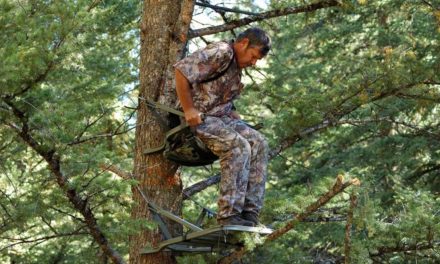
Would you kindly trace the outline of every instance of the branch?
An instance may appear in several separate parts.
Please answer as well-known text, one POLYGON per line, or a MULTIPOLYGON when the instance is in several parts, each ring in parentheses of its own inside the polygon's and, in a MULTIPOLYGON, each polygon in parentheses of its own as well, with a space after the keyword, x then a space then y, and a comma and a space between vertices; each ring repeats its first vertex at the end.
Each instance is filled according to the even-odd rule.
POLYGON ((126 180, 134 179, 134 177, 129 173, 125 171, 124 171, 118 167, 114 165, 110 165, 100 164, 99 166, 102 170, 107 171, 113 172, 115 174, 126 180))
MULTIPOLYGON (((35 78, 28 81, 22 85, 22 89, 12 94, 5 96, 6 99, 10 100, 25 93, 31 89, 36 85, 41 82, 45 80, 47 76, 56 64, 56 59, 53 60, 48 62, 46 67, 43 72, 42 72, 35 77, 35 78)), ((74 26, 71 31, 64 35, 55 43, 54 42, 53 48, 51 51, 55 54, 65 41, 69 34, 73 31, 74 26)), ((94 0, 91 5, 87 8, 87 12, 89 12, 99 4, 102 0, 94 0)), ((76 24, 73 25, 76 26, 76 24)))
POLYGON ((11 108, 15 116, 23 123, 21 128, 15 125, 11 125, 21 139, 37 153, 46 160, 50 171, 53 173, 58 184, 73 205, 75 209, 81 213, 92 237, 93 237, 95 241, 100 247, 104 254, 108 256, 114 263, 125 263, 117 251, 115 251, 108 241, 103 232, 99 227, 97 223, 97 220, 90 207, 87 200, 82 198, 73 187, 71 187, 67 178, 63 173, 61 169, 61 158, 56 154, 56 150, 40 144, 34 139, 30 133, 27 117, 26 118, 25 113, 20 110, 8 99, 3 99, 7 105, 11 108))
MULTIPOLYGON (((83 227, 80 227, 80 228, 71 232, 67 233, 59 233, 54 235, 46 236, 30 240, 26 238, 7 238, 7 240, 12 241, 18 241, 16 242, 11 244, 0 248, 0 252, 4 250, 15 246, 20 244, 35 243, 40 243, 51 239, 69 236, 80 235, 88 235, 88 233, 84 232, 80 232, 83 227)), ((6 239, 4 238, 2 237, 2 239, 6 239)))
MULTIPOLYGON (((304 223, 321 223, 338 222, 342 222, 347 220, 348 219, 344 216, 337 215, 325 216, 317 215, 319 216, 311 216, 307 218, 302 221, 304 223)), ((290 217, 276 217, 272 220, 275 221, 279 222, 281 221, 285 221, 295 219, 297 218, 294 215, 293 218, 290 214, 290 217)), ((274 225, 272 224, 268 225, 270 226, 274 225)))
POLYGON ((316 211, 321 207, 327 203, 335 196, 343 191, 348 187, 352 185, 359 186, 361 182, 356 178, 347 182, 343 183, 343 176, 339 175, 335 183, 331 189, 320 197, 319 196, 318 200, 313 203, 306 208, 303 213, 298 214, 295 219, 288 222, 284 227, 280 228, 272 233, 267 237, 266 241, 272 241, 280 237, 293 228, 296 223, 302 221, 316 211))
MULTIPOLYGON (((329 112, 326 116, 330 117, 324 118, 321 122, 317 124, 304 129, 284 139, 277 147, 272 149, 269 153, 269 160, 280 154, 281 152, 295 144, 304 138, 332 126, 343 123, 343 121, 338 121, 343 117, 349 114, 357 109, 364 104, 358 104, 356 105, 348 105, 345 109, 341 110, 334 109, 335 113, 329 112)), ((221 180, 219 175, 214 175, 193 185, 188 187, 182 190, 190 196, 195 194, 203 190, 208 187, 217 183, 221 180)), ((369 103, 383 99, 389 96, 393 96, 400 91, 408 89, 420 83, 412 83, 410 84, 403 85, 396 88, 385 91, 374 97, 367 103, 369 103)), ((352 94, 349 98, 353 97, 352 94)), ((345 99, 342 101, 347 102, 345 99)))
POLYGON ((378 257, 385 254, 395 253, 413 251, 423 250, 432 249, 437 247, 440 246, 440 241, 433 241, 435 242, 424 243, 420 243, 409 245, 404 244, 402 245, 397 245, 393 247, 381 247, 377 248, 377 252, 375 253, 370 253, 371 258, 372 257, 378 257))
MULTIPOLYGON (((331 123, 327 120, 326 120, 319 124, 305 129, 300 132, 289 138, 284 140, 279 146, 273 149, 269 153, 269 160, 275 157, 281 152, 287 148, 294 144, 302 138, 323 129, 328 127, 331 123)), ((185 194, 183 198, 184 200, 193 195, 205 189, 210 186, 220 182, 221 174, 217 174, 210 177, 184 189, 183 192, 185 194)))
MULTIPOLYGON (((30 80, 24 84, 23 85, 23 89, 13 94, 9 95, 6 96, 7 99, 12 99, 25 93, 32 88, 37 84, 45 80, 48 74, 52 69, 55 64, 55 62, 54 61, 50 61, 47 65, 46 69, 41 73, 34 78, 35 79, 30 80)), ((59 47, 64 40, 65 39, 61 39, 55 46, 55 47, 59 47)))
MULTIPOLYGON (((282 227, 276 230, 265 238, 264 244, 279 238, 290 230, 299 222, 304 220, 321 207, 327 203, 335 196, 343 191, 348 187, 352 185, 359 186, 361 182, 356 178, 346 182, 343 182, 343 176, 339 175, 337 178, 335 183, 331 189, 320 197, 313 203, 306 208, 303 212, 297 215, 295 219, 288 222, 282 227)), ((233 253, 223 258, 218 261, 219 264, 228 264, 238 259, 241 259, 247 251, 245 247, 241 247, 233 252, 233 253)))
POLYGON ((423 165, 416 169, 414 173, 406 179, 407 182, 412 184, 413 183, 423 176, 429 173, 440 170, 440 163, 430 163, 423 165))
POLYGON ((226 31, 242 26, 247 25, 253 22, 261 21, 267 19, 286 15, 299 13, 312 12, 319 9, 331 7, 340 5, 337 0, 325 0, 315 3, 298 7, 289 7, 281 9, 269 11, 257 14, 241 19, 232 21, 219 26, 215 26, 194 30, 188 34, 188 38, 193 38, 201 36, 213 34, 226 31))
POLYGON ((124 129, 126 130, 120 131, 119 130, 126 124, 127 124, 136 112, 136 110, 135 110, 130 113, 129 117, 120 124, 117 126, 115 130, 108 133, 100 134, 91 136, 84 138, 82 138, 83 134, 92 126, 103 117, 105 116, 106 112, 103 112, 102 115, 95 120, 91 122, 87 122, 86 126, 83 128, 82 132, 79 133, 72 142, 67 143, 68 146, 70 146, 83 143, 92 140, 100 138, 107 138, 127 133, 135 128, 135 127, 124 129))
POLYGON ((225 12, 230 12, 234 13, 250 15, 255 16, 259 14, 255 13, 238 9, 234 9, 218 6, 209 4, 209 3, 200 2, 196 2, 195 5, 206 7, 210 8, 216 11, 225 12))
POLYGON ((103 0, 94 0, 91 5, 87 8, 87 12, 89 12, 97 6, 98 6, 98 4, 103 0))
POLYGON ((68 212, 66 212, 53 206, 49 205, 49 209, 50 208, 55 211, 62 214, 66 215, 77 221, 82 222, 80 223, 84 223, 86 222, 82 219, 68 212))
POLYGON ((345 254, 345 264, 347 264, 351 263, 350 255, 351 247, 351 234, 353 218, 353 211, 357 204, 357 197, 353 192, 350 196, 350 205, 347 217, 347 220, 345 228, 345 244, 344 248, 345 254))
POLYGON ((183 192, 183 200, 185 200, 197 193, 207 188, 208 187, 217 183, 220 182, 221 175, 219 174, 215 174, 217 175, 212 176, 205 180, 203 180, 191 186, 184 189, 183 192))

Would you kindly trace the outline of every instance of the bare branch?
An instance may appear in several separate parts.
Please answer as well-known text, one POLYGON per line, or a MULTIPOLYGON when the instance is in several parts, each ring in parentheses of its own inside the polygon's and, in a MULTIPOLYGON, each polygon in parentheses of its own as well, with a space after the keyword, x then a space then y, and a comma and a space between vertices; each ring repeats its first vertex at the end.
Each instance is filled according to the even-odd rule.
POLYGON ((207 188, 208 187, 217 183, 220 182, 221 175, 219 174, 215 174, 217 175, 212 176, 205 180, 203 180, 191 186, 186 188, 182 191, 184 195, 183 198, 183 200, 185 200, 197 193, 207 188))
POLYGON ((403 252, 415 251, 432 249, 436 248, 440 246, 440 241, 435 241, 431 242, 427 242, 429 243, 424 242, 415 244, 406 244, 398 245, 390 247, 379 247, 376 252, 370 254, 371 257, 378 257, 387 254, 403 252))
POLYGON ((66 212, 53 206, 48 205, 50 206, 48 207, 55 211, 62 214, 66 215, 77 221, 82 222, 80 223, 84 223, 86 222, 82 219, 68 212, 66 212))
POLYGON ((88 235, 88 233, 86 232, 79 232, 85 227, 81 227, 69 233, 58 233, 53 235, 47 236, 42 237, 34 239, 22 238, 3 238, 2 236, 2 239, 6 239, 10 241, 18 241, 16 242, 8 245, 3 247, 4 248, 0 248, 0 252, 4 250, 15 246, 20 244, 37 243, 41 243, 51 239, 69 236, 82 235, 88 235))
POLYGON ((335 183, 331 189, 320 197, 319 196, 318 200, 313 203, 306 208, 303 213, 297 215, 295 219, 289 222, 283 227, 270 234, 265 241, 272 241, 280 237, 293 228, 296 223, 305 219, 320 208, 331 200, 335 196, 343 191, 348 187, 352 185, 360 186, 360 182, 357 178, 343 183, 343 176, 339 175, 335 183))
POLYGON ((357 204, 357 197, 353 191, 350 196, 350 205, 347 217, 347 220, 345 228, 345 243, 344 247, 345 257, 345 264, 347 264, 351 263, 350 255, 351 249, 351 234, 353 218, 353 211, 357 204))
POLYGON ((216 11, 223 12, 229 12, 241 14, 251 15, 253 16, 258 15, 257 13, 246 11, 238 9, 234 9, 218 6, 203 2, 196 2, 195 5, 206 7, 210 8, 216 11))
POLYGON ((126 180, 134 179, 133 178, 131 174, 125 171, 124 171, 118 167, 114 165, 110 165, 100 164, 100 168, 105 171, 109 171, 112 172, 118 176, 126 180))
POLYGON ((247 25, 253 22, 261 21, 267 19, 282 16, 293 14, 311 12, 315 11, 319 9, 327 8, 341 5, 337 0, 324 0, 316 3, 311 4, 298 7, 289 7, 277 10, 274 10, 261 13, 241 19, 231 21, 222 25, 218 26, 209 27, 195 30, 189 33, 188 38, 193 38, 201 36, 213 34, 226 31, 242 26, 247 25))
MULTIPOLYGON (((120 124, 118 126, 115 130, 110 132, 111 133, 106 133, 90 136, 85 138, 81 138, 84 132, 91 126, 96 122, 88 123, 81 133, 77 136, 75 138, 72 142, 67 143, 68 146, 76 145, 79 144, 84 143, 88 141, 100 138, 106 138, 113 137, 115 136, 124 134, 136 128, 135 126, 121 131, 119 131, 123 126, 129 122, 129 121, 133 116, 136 111, 132 111, 127 119, 125 120, 120 124)), ((96 120, 94 121, 98 121, 101 117, 96 120)))

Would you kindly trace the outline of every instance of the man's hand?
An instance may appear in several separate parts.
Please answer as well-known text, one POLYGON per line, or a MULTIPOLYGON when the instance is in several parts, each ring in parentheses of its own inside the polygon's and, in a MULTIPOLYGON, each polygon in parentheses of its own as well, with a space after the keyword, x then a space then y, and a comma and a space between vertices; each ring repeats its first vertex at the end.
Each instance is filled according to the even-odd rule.
POLYGON ((196 126, 202 123, 202 119, 201 117, 202 113, 201 113, 197 110, 194 108, 192 108, 185 111, 185 119, 189 126, 196 126))

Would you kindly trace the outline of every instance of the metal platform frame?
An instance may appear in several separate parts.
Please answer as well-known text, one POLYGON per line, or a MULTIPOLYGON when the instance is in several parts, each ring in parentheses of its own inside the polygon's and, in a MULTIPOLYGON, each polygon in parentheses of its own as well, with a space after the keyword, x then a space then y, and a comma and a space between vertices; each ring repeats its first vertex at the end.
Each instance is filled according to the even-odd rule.
POLYGON ((262 235, 269 235, 274 230, 264 227, 253 227, 234 225, 215 226, 215 227, 204 229, 201 227, 203 221, 206 216, 214 217, 216 213, 204 207, 195 224, 193 224, 184 219, 177 216, 168 211, 161 208, 149 201, 140 188, 136 186, 142 197, 147 202, 149 211, 150 211, 162 234, 164 240, 155 247, 146 247, 140 252, 143 254, 149 254, 158 252, 163 250, 167 251, 193 253, 205 253, 223 250, 240 246, 244 244, 233 235, 240 233, 250 233, 262 235), (181 225, 188 230, 181 235, 176 237, 172 237, 171 233, 167 227, 162 217, 166 217, 168 219, 181 225))
POLYGON ((218 226, 198 231, 194 231, 180 236, 168 239, 162 242, 154 248, 149 247, 145 248, 140 252, 143 254, 149 254, 158 252, 163 250, 168 251, 192 253, 208 253, 237 247, 242 245, 242 242, 237 239, 236 234, 243 233, 251 233, 265 235, 272 233, 271 229, 264 227, 253 227, 234 225, 226 225, 224 226, 218 226))

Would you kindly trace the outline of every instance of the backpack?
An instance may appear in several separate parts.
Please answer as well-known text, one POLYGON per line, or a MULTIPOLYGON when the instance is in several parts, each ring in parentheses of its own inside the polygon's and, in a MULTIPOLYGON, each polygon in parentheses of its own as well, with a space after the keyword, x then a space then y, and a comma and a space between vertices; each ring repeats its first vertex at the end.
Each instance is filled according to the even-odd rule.
POLYGON ((181 165, 190 166, 202 166, 211 164, 217 160, 219 157, 212 153, 198 137, 191 131, 190 126, 183 129, 166 137, 163 155, 169 160, 173 161, 181 165))
POLYGON ((163 144, 158 147, 145 150, 144 154, 148 155, 156 152, 163 151, 163 156, 169 160, 185 166, 202 166, 211 164, 219 158, 207 148, 202 141, 198 138, 185 121, 180 120, 179 116, 184 118, 184 113, 153 101, 146 99, 147 106, 166 111, 170 113, 170 118, 174 124, 180 122, 180 124, 172 128, 166 132, 163 144))

